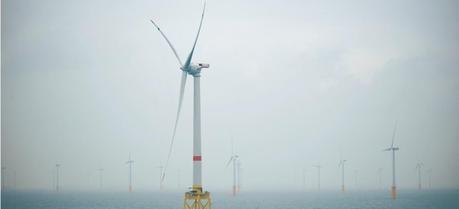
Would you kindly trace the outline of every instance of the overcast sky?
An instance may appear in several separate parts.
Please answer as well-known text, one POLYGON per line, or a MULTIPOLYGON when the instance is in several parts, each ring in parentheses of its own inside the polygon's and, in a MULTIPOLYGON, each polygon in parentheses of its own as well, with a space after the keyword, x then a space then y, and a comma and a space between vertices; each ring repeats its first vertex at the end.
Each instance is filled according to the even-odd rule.
MULTIPOLYGON (((423 173, 432 168, 432 186, 438 188, 459 188, 459 57, 459 3, 455 1, 304 1, 248 1, 244 0, 226 1, 209 0, 201 34, 193 61, 210 63, 210 68, 203 70, 201 80, 203 160, 203 183, 206 190, 229 190, 232 180, 230 167, 225 166, 231 154, 231 137, 242 162, 242 187, 247 190, 302 189, 302 169, 306 170, 306 187, 316 189, 317 172, 313 165, 322 164, 322 188, 340 190, 339 159, 347 159, 346 182, 350 189, 373 189, 378 187, 378 168, 383 168, 383 187, 389 188, 391 180, 391 153, 381 151, 389 147, 395 120, 400 122, 395 144, 401 148, 397 155, 397 174, 399 188, 413 188, 417 186, 415 167, 417 162, 424 162, 423 173), (359 179, 355 185, 354 172, 359 179)), ((98 189, 98 168, 104 168, 105 189, 127 190, 129 167, 125 164, 130 151, 134 162, 134 190, 158 190, 159 164, 165 162, 172 132, 178 98, 180 75, 178 63, 164 40, 148 19, 154 18, 184 59, 191 48, 198 26, 202 5, 200 0, 122 0, 39 1, 31 0, 3 0, 1 11, 2 35, 1 112, 2 126, 1 159, 8 187, 13 187, 14 172, 18 189, 52 189, 54 165, 60 162, 62 190, 98 189)), ((189 78, 175 145, 165 183, 165 188, 184 190, 191 185, 192 147, 192 79, 189 78)))

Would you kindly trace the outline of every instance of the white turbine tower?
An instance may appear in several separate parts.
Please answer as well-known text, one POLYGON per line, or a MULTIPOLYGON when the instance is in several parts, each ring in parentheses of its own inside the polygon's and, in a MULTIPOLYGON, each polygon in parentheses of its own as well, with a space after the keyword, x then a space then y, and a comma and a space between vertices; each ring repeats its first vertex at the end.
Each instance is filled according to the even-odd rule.
POLYGON ((134 163, 133 159, 132 161, 131 158, 131 153, 129 153, 129 158, 127 162, 125 163, 128 164, 129 164, 129 190, 127 191, 132 192, 132 163, 134 163))
POLYGON ((305 191, 307 187, 306 186, 306 168, 303 168, 302 171, 302 178, 303 188, 305 191))
POLYGON ((415 168, 417 170, 418 174, 418 190, 421 190, 422 188, 422 181, 421 170, 423 166, 423 163, 418 162, 415 168))
POLYGON ((232 155, 229 160, 226 166, 230 166, 229 165, 232 161, 233 167, 233 183, 232 192, 233 196, 236 196, 237 188, 237 163, 239 156, 237 155, 232 155))
POLYGON ((392 151, 392 172, 393 178, 391 190, 392 199, 394 199, 395 200, 397 196, 396 184, 395 169, 396 168, 395 163, 395 151, 398 151, 399 149, 398 147, 394 147, 394 141, 396 134, 398 122, 397 120, 395 123, 393 134, 392 137, 392 142, 391 147, 388 148, 383 151, 392 151))
POLYGON ((195 40, 190 52, 187 57, 184 64, 183 64, 178 54, 172 44, 156 23, 152 19, 151 21, 169 45, 178 61, 182 72, 178 105, 177 113, 167 160, 162 177, 162 181, 163 181, 170 157, 175 137, 181 109, 187 76, 188 74, 194 77, 194 92, 193 125, 193 181, 192 190, 185 193, 184 207, 205 209, 203 208, 211 208, 210 192, 203 192, 202 181, 202 172, 201 137, 201 124, 200 89, 200 82, 201 70, 204 68, 209 68, 209 64, 199 63, 192 63, 192 59, 201 28, 205 12, 206 4, 205 0, 198 30, 195 40))
POLYGON ((345 170, 345 163, 348 161, 346 160, 341 160, 339 163, 339 167, 343 168, 342 169, 342 176, 341 174, 342 180, 341 178, 342 182, 342 186, 341 188, 342 192, 345 192, 344 174, 345 170))
POLYGON ((238 158, 237 165, 237 193, 241 192, 240 191, 241 185, 241 178, 242 180, 241 175, 242 170, 241 165, 241 160, 242 159, 238 158))
POLYGON ((428 186, 430 190, 431 188, 431 181, 432 173, 432 169, 428 169, 427 171, 428 175, 428 186))

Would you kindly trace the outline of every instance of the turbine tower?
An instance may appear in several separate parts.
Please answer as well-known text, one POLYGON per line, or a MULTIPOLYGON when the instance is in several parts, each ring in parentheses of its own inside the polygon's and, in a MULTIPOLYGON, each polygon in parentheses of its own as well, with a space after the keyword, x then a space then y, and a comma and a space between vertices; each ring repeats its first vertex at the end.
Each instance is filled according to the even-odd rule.
POLYGON ((227 166, 227 168, 232 161, 233 167, 233 183, 232 192, 233 196, 236 196, 237 190, 237 167, 238 155, 232 155, 229 160, 226 166, 227 166))
POLYGON ((204 68, 209 68, 209 64, 199 63, 191 63, 192 59, 201 28, 205 12, 206 3, 204 0, 204 3, 199 26, 197 34, 190 52, 187 57, 184 64, 183 64, 178 54, 172 44, 156 23, 152 20, 150 20, 169 45, 178 61, 182 72, 179 99, 177 113, 170 146, 168 156, 162 177, 162 181, 164 180, 165 174, 170 157, 179 119, 183 98, 187 76, 188 74, 192 76, 194 80, 193 129, 193 183, 191 191, 185 193, 184 202, 184 208, 193 209, 197 208, 202 209, 211 208, 211 202, 210 193, 206 191, 203 191, 202 182, 202 164, 201 141, 201 116, 200 93, 200 84, 201 70, 204 68))
POLYGON ((132 161, 131 158, 131 153, 129 153, 129 158, 127 162, 125 163, 128 164, 129 164, 129 186, 128 191, 131 192, 132 192, 132 163, 134 163, 133 159, 132 161))
POLYGON ((396 183, 396 178, 395 173, 396 175, 395 168, 396 168, 395 163, 395 151, 398 151, 399 149, 398 147, 394 147, 394 141, 396 134, 398 122, 397 120, 395 123, 393 134, 392 137, 392 142, 391 147, 388 148, 383 151, 392 151, 392 177, 393 175, 391 191, 392 199, 394 199, 395 200, 397 196, 396 183))
POLYGON ((422 190, 422 183, 421 183, 422 181, 421 170, 423 166, 423 163, 419 163, 421 162, 417 163, 416 167, 415 167, 418 173, 418 190, 422 190))
POLYGON ((306 168, 303 168, 302 171, 302 177, 303 185, 303 189, 306 190, 306 168))
POLYGON ((318 191, 320 191, 320 171, 322 166, 320 165, 315 165, 314 168, 315 166, 318 170, 318 191))
POLYGON ((237 162, 237 193, 241 192, 240 191, 241 185, 241 174, 242 170, 241 165, 241 159, 239 158, 237 162))
POLYGON ((358 182, 358 170, 354 170, 355 183, 354 181, 355 185, 355 188, 357 188, 358 182))
POLYGON ((432 173, 432 169, 428 169, 430 170, 427 170, 428 176, 428 186, 430 190, 431 188, 431 181, 432 173))
POLYGON ((59 192, 59 188, 60 190, 59 185, 59 169, 61 165, 59 164, 57 164, 55 165, 56 169, 56 192, 59 192))
POLYGON ((103 173, 104 169, 102 168, 100 168, 98 169, 99 173, 99 186, 101 190, 103 186, 103 173))
POLYGON ((342 179, 340 180, 342 180, 342 184, 341 191, 344 192, 345 192, 345 187, 344 178, 345 164, 347 160, 341 160, 339 164, 339 167, 343 168, 342 169, 342 176, 341 174, 342 179))

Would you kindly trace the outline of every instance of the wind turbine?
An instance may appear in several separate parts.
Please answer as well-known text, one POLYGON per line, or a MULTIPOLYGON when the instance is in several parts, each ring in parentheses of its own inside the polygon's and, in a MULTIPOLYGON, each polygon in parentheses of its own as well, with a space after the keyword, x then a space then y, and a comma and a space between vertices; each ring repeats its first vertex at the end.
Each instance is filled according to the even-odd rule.
POLYGON ((358 170, 354 170, 355 183, 354 181, 355 185, 355 188, 357 188, 358 182, 358 170))
POLYGON ((14 189, 17 190, 17 175, 15 170, 14 173, 14 189))
POLYGON ((422 185, 421 183, 422 181, 421 170, 423 166, 423 163, 418 162, 415 168, 418 172, 418 190, 421 190, 422 189, 422 185))
POLYGON ((392 199, 394 199, 395 200, 397 196, 396 183, 395 168, 395 151, 398 151, 399 149, 398 147, 394 147, 394 141, 396 134, 397 129, 398 121, 396 120, 392 137, 392 142, 391 147, 388 148, 383 151, 392 151, 392 172, 393 178, 391 191, 392 199))
POLYGON ((99 173, 99 186, 101 190, 103 186, 103 173, 104 169, 102 168, 100 168, 98 169, 99 173))
POLYGON ((133 159, 132 161, 131 158, 131 153, 129 153, 129 158, 127 162, 125 163, 128 164, 129 164, 129 190, 127 191, 132 192, 132 163, 134 163, 133 159))
POLYGON ((320 171, 322 166, 320 165, 315 165, 314 168, 315 166, 318 170, 318 189, 320 192, 320 171))
POLYGON ((236 189, 237 183, 237 164, 236 166, 238 159, 239 155, 232 155, 229 160, 226 166, 227 168, 232 161, 233 165, 233 183, 232 192, 233 196, 235 196, 237 191, 236 189))
POLYGON ((302 171, 302 177, 303 185, 303 189, 306 190, 306 168, 303 168, 302 171))
POLYGON ((430 190, 431 188, 431 181, 432 173, 432 169, 428 169, 427 172, 429 176, 428 177, 428 186, 430 190))
POLYGON ((339 163, 339 167, 343 168, 342 169, 342 186, 341 188, 342 192, 345 192, 345 187, 344 178, 345 164, 347 160, 341 160, 339 163))
MULTIPOLYGON (((193 131, 193 183, 191 191, 185 193, 184 207, 195 208, 211 208, 210 192, 203 192, 202 181, 202 166, 201 143, 201 122, 200 87, 201 70, 204 68, 209 68, 209 64, 199 63, 192 63, 192 59, 201 28, 205 12, 206 3, 205 0, 202 12, 201 18, 197 34, 191 50, 187 57, 184 64, 182 62, 173 45, 155 22, 150 20, 166 41, 177 59, 180 66, 180 70, 182 71, 178 107, 172 137, 167 160, 165 166, 166 171, 172 150, 173 144, 175 137, 181 109, 187 76, 189 73, 194 79, 194 86, 193 131)), ((164 180, 165 172, 164 170, 162 177, 162 181, 164 180)))
POLYGON ((239 158, 237 162, 237 193, 241 192, 240 191, 241 185, 241 174, 242 170, 241 165, 241 159, 239 158))
POLYGON ((58 193, 60 188, 59 187, 59 169, 61 165, 59 164, 57 164, 55 165, 56 169, 56 190, 58 193))

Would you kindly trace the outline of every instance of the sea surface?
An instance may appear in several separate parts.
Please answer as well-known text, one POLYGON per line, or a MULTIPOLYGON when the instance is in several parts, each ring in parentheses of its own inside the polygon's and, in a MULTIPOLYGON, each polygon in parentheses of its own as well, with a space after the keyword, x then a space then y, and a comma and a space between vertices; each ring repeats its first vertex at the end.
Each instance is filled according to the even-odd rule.
MULTIPOLYGON (((365 191, 340 193, 340 192, 250 192, 242 193, 238 196, 234 197, 227 193, 212 193, 212 208, 215 209, 387 209, 459 209, 459 190, 403 191, 399 191, 399 198, 395 201, 391 200, 388 191, 365 191)), ((161 193, 157 192, 64 192, 12 191, 2 193, 1 205, 1 209, 181 209, 183 202, 183 194, 170 192, 161 193)))

